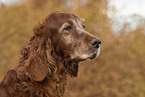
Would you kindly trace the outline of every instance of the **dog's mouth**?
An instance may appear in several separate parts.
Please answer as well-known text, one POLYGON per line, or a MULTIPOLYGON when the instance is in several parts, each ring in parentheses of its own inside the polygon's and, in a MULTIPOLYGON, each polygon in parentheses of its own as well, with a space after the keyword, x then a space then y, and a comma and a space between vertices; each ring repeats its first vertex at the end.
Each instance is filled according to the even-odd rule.
POLYGON ((100 48, 98 48, 98 49, 94 51, 94 52, 90 54, 89 59, 93 59, 97 57, 98 55, 99 57, 100 52, 100 48))
POLYGON ((84 61, 88 59, 95 59, 100 53, 100 47, 96 49, 93 50, 93 52, 92 50, 90 54, 85 53, 87 54, 82 54, 82 55, 77 57, 71 58, 71 56, 68 57, 68 59, 72 61, 69 62, 72 62, 76 64, 77 64, 82 61, 84 61))
POLYGON ((72 59, 73 62, 78 63, 81 61, 84 61, 88 59, 95 59, 100 53, 100 49, 96 51, 95 51, 89 55, 87 56, 89 57, 83 58, 78 58, 72 59))
POLYGON ((79 62, 87 60, 88 59, 75 58, 77 59, 73 59, 69 62, 77 65, 78 65, 79 62))
POLYGON ((71 60, 70 62, 73 62, 74 64, 78 64, 79 62, 87 60, 89 57, 89 59, 93 59, 96 58, 97 54, 98 53, 94 53, 90 54, 91 55, 87 58, 76 58, 71 60))
POLYGON ((89 58, 90 59, 94 59, 97 55, 98 54, 95 53, 91 54, 91 56, 87 58, 83 59, 85 58, 77 58, 70 60, 69 61, 69 66, 68 64, 66 68, 70 68, 68 69, 67 69, 70 75, 76 77, 78 72, 78 70, 79 64, 78 66, 79 62, 87 60, 89 58))
POLYGON ((92 59, 96 58, 97 54, 96 53, 92 53, 90 57, 88 58, 91 59, 92 59))
MULTIPOLYGON (((76 77, 78 72, 79 64, 78 66, 79 62, 87 60, 89 57, 89 59, 93 59, 97 57, 99 54, 100 53, 100 49, 96 49, 98 50, 92 51, 94 52, 89 55, 86 54, 85 56, 87 57, 79 57, 71 59, 68 60, 68 64, 70 65, 65 65, 65 67, 71 76, 72 76, 76 77)), ((70 57, 69 56, 69 58, 70 58, 70 57)))

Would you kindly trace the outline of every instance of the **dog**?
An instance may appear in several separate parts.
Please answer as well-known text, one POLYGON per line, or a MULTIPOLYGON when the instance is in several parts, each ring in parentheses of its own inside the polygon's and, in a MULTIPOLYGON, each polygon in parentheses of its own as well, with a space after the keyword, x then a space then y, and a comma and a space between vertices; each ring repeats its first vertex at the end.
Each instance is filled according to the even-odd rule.
POLYGON ((18 66, 13 69, 9 70, 0 84, 0 97, 63 97, 64 94, 67 77, 67 76, 76 77, 78 72, 79 67, 78 63, 81 61, 85 61, 87 59, 93 59, 99 55, 100 51, 101 40, 97 37, 91 34, 85 30, 84 19, 80 18, 74 14, 65 12, 56 12, 58 11, 50 13, 46 18, 45 18, 43 22, 38 24, 33 30, 34 33, 31 37, 29 41, 28 45, 21 50, 21 55, 20 60, 18 66))

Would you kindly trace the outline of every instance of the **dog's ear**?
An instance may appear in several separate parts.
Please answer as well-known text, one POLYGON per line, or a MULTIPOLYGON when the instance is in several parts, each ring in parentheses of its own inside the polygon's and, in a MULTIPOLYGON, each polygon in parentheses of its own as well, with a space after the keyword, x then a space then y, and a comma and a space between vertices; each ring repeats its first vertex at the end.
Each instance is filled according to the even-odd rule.
POLYGON ((29 57, 26 61, 25 65, 26 75, 32 80, 37 81, 41 81, 47 76, 48 72, 48 68, 47 64, 48 64, 46 56, 46 41, 45 37, 40 36, 36 36, 32 41, 31 45, 30 43, 29 57))
POLYGON ((46 77, 48 73, 48 69, 44 60, 42 60, 42 58, 38 56, 33 57, 35 58, 30 59, 28 64, 30 64, 25 68, 26 70, 26 74, 31 80, 36 81, 43 81, 41 80, 45 79, 45 77, 46 77))
POLYGON ((22 52, 21 64, 18 68, 18 72, 21 72, 18 74, 22 74, 34 81, 41 81, 45 79, 48 74, 50 75, 52 71, 51 69, 55 67, 53 66, 52 68, 52 60, 50 61, 49 59, 51 55, 52 46, 51 41, 47 35, 47 33, 45 27, 46 26, 40 25, 39 27, 35 27, 34 30, 34 34, 31 38, 30 40, 29 47, 27 47, 27 50, 23 49, 26 51, 22 52))
POLYGON ((25 70, 26 68, 26 75, 32 80, 37 81, 41 81, 47 76, 48 70, 47 66, 46 53, 45 54, 46 50, 46 44, 47 40, 46 33, 45 25, 41 25, 41 24, 37 26, 32 30, 34 31, 34 35, 30 40, 30 44, 29 57, 26 61, 26 62, 25 66, 26 64, 25 70))

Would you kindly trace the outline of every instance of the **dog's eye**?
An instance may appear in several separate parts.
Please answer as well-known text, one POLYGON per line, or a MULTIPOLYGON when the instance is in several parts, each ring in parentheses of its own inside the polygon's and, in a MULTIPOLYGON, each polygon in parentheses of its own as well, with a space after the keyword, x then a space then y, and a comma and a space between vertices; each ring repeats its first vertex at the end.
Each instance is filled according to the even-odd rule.
POLYGON ((85 25, 81 25, 83 26, 84 29, 85 27, 85 25))
POLYGON ((64 28, 64 30, 69 31, 73 28, 70 26, 68 26, 64 28))

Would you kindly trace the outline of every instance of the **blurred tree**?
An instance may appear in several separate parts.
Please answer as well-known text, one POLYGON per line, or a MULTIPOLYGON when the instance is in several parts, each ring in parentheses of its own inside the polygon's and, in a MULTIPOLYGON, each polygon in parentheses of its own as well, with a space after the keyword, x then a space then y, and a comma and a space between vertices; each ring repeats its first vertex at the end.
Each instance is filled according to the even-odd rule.
POLYGON ((2 9, 6 7, 7 6, 3 3, 2 2, 0 7, 2 8, 2 9))
POLYGON ((30 2, 34 8, 40 8, 44 6, 47 2, 49 0, 29 0, 32 2, 30 2))
POLYGON ((25 38, 30 34, 27 33, 32 33, 32 30, 35 24, 37 24, 39 19, 41 20, 51 12, 54 11, 64 11, 66 10, 77 15, 82 18, 85 18, 86 30, 100 38, 102 42, 101 47, 101 51, 100 56, 96 59, 89 61, 90 60, 80 63, 80 70, 77 80, 70 78, 66 90, 64 97, 145 97, 145 82, 144 84, 145 78, 145 60, 144 62, 145 54, 145 35, 144 26, 139 27, 134 31, 130 33, 126 34, 126 25, 122 31, 121 29, 120 35, 114 35, 111 28, 110 21, 106 15, 107 5, 107 0, 89 0, 86 4, 82 5, 82 0, 77 1, 75 0, 71 0, 78 6, 73 6, 70 8, 66 9, 66 0, 31 0, 26 4, 24 4, 13 6, 0 10, 0 52, 1 50, 0 57, 0 78, 1 80, 7 71, 7 70, 17 65, 19 58, 19 52, 20 48, 24 45, 25 38))

